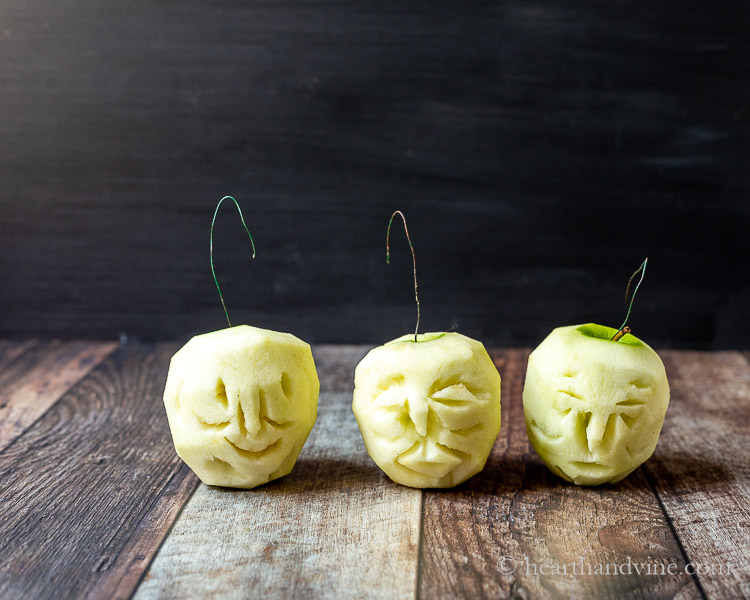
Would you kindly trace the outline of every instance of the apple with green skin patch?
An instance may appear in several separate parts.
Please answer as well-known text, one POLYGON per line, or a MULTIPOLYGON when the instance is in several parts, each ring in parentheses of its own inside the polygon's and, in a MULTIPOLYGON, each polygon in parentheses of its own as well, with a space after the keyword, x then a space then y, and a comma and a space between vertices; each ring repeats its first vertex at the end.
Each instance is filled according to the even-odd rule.
POLYGON ((670 396, 669 386, 663 363, 655 351, 629 332, 615 342, 612 338, 619 330, 595 324, 585 324, 556 328, 530 355, 523 394, 523 402, 527 433, 535 450, 550 469, 559 476, 578 485, 594 485, 619 482, 650 457, 655 449, 664 420, 670 396))
POLYGON ((477 341, 457 333, 421 333, 415 342, 415 334, 406 335, 371 350, 356 367, 355 387, 352 406, 368 453, 377 465, 395 482, 415 488, 442 488, 455 486, 482 470, 500 429, 500 410, 501 378, 483 345, 477 341))
POLYGON ((316 419, 319 382, 310 346, 293 335, 243 325, 195 336, 174 355, 171 361, 164 394, 164 402, 176 452, 205 484, 241 488, 252 488, 290 473, 316 419))

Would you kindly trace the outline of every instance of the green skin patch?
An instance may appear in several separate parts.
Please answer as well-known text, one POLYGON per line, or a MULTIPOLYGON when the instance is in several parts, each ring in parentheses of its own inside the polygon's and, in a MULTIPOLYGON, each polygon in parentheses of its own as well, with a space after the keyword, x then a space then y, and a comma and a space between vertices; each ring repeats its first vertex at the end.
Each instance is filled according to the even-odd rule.
POLYGON ((420 343, 427 342, 439 339, 445 336, 445 333, 440 333, 438 334, 419 334, 418 338, 417 340, 411 339, 392 342, 385 344, 388 345, 395 343, 420 343))
POLYGON ((613 341, 612 337, 617 333, 617 329, 592 323, 580 325, 577 329, 581 334, 587 337, 599 339, 603 341, 619 344, 623 344, 631 346, 642 346, 643 342, 635 336, 629 333, 625 335, 617 341, 613 341))

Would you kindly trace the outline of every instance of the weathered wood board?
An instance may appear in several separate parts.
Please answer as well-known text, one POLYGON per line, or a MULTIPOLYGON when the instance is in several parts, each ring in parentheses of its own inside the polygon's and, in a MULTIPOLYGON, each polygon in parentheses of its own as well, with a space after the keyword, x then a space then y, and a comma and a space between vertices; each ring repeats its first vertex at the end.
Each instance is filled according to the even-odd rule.
POLYGON ((221 598, 237 598, 273 596, 281 598, 412 598, 416 589, 420 530, 421 491, 393 484, 367 457, 351 408, 352 372, 363 352, 355 347, 343 350, 327 349, 316 352, 322 384, 318 421, 294 469, 288 477, 250 491, 233 491, 201 485, 184 509, 139 590, 135 598, 185 598, 199 591, 221 598))
POLYGON ((69 389, 116 348, 116 343, 77 342, 73 341, 38 344, 31 342, 8 345, 0 350, 0 451, 11 443, 69 389))
POLYGON ((320 598, 729 598, 750 596, 749 469, 750 356, 742 353, 663 352, 673 396, 658 448, 649 461, 619 485, 588 489, 567 484, 548 472, 530 446, 525 433, 521 397, 528 350, 495 350, 491 353, 503 377, 503 427, 484 471, 455 490, 415 490, 392 483, 367 456, 350 409, 354 367, 368 349, 363 346, 327 346, 313 348, 322 386, 318 421, 291 475, 253 491, 236 491, 203 486, 174 453, 160 397, 174 345, 125 345, 0 341, 0 380, 5 401, 21 389, 24 404, 13 401, 25 420, 0 449, 0 595, 4 598, 203 598, 207 597, 320 598), (619 573, 596 574, 597 566, 621 569, 619 573), (637 572, 649 564, 654 573, 637 572))
POLYGON ((659 577, 641 577, 636 573, 606 577, 587 576, 588 567, 627 564, 628 558, 634 562, 672 562, 682 568, 685 564, 678 545, 650 488, 641 473, 637 472, 620 485, 589 488, 570 485, 550 473, 532 450, 525 433, 521 395, 528 352, 520 350, 494 352, 496 365, 503 376, 503 428, 487 465, 482 473, 453 492, 426 492, 421 591, 423 598, 491 598, 515 596, 534 598, 578 597, 595 598, 649 597, 654 598, 701 597, 691 577, 684 573, 659 577))
POLYGON ((719 598, 750 597, 750 424, 750 371, 747 360, 739 353, 664 352, 663 356, 670 381, 672 397, 659 447, 654 456, 643 467, 666 513, 667 518, 697 573, 701 588, 707 596, 719 598))
MULTIPOLYGON (((193 490, 196 480, 172 451, 160 397, 168 361, 175 346, 121 347, 60 398, 34 425, 0 454, 0 557, 0 597, 8 598, 51 597, 81 597, 92 591, 97 597, 129 597, 168 528, 175 511, 193 490)), ((49 362, 46 351, 28 365, 31 374, 49 362)), ((53 381, 68 380, 63 369, 53 381)), ((78 360, 70 363, 70 375, 76 372, 78 360)))

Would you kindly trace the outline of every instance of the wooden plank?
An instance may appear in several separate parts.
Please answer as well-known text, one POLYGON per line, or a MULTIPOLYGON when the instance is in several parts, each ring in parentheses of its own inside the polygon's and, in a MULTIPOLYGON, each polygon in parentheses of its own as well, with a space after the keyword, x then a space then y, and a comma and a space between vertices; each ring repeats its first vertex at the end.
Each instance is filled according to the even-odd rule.
POLYGON ((316 356, 334 359, 338 364, 319 363, 322 385, 318 421, 291 475, 251 491, 234 491, 201 485, 184 509, 135 595, 137 599, 200 597, 244 598, 248 596, 270 598, 413 598, 416 586, 421 492, 392 483, 367 456, 351 407, 351 392, 329 392, 330 386, 339 387, 349 376, 331 380, 326 373, 352 373, 362 350, 344 351, 315 349, 316 356))
POLYGON ((67 391, 117 348, 117 343, 78 341, 67 342, 54 341, 41 344, 22 344, 13 350, 3 352, 5 359, 0 365, 0 451, 9 445, 33 423, 67 391))
POLYGON ((0 374, 8 367, 8 364, 21 354, 25 352, 36 344, 37 342, 33 340, 18 341, 0 340, 0 374))
POLYGON ((330 392, 348 392, 353 393, 354 387, 354 369, 359 362, 372 347, 365 345, 342 345, 318 345, 313 347, 313 353, 316 366, 323 391, 330 392))
POLYGON ((123 548, 116 556, 103 556, 95 568, 99 575, 94 584, 87 594, 88 598, 126 599, 130 598, 143 577, 155 554, 174 522, 183 506, 197 487, 199 480, 186 464, 182 464, 160 493, 123 548))
POLYGON ((37 360, 36 355, 32 350, 40 345, 36 340, 17 341, 0 340, 0 384, 4 387, 9 385, 21 376, 37 360))
POLYGON ((120 598, 129 596, 138 579, 138 570, 146 567, 177 512, 192 490, 189 474, 173 451, 161 399, 169 358, 176 348, 172 344, 158 347, 124 346, 104 361, 62 397, 48 412, 0 455, 0 522, 4 523, 0 545, 0 596, 4 598, 53 597, 81 597, 90 592, 109 591, 120 598))
POLYGON ((639 470, 616 487, 584 488, 565 483, 550 473, 530 447, 525 431, 522 404, 522 391, 528 351, 510 350, 493 354, 503 379, 503 428, 484 471, 453 492, 425 493, 420 596, 426 598, 487 598, 510 597, 547 598, 570 597, 612 598, 632 597, 671 598, 679 594, 681 598, 701 597, 692 577, 681 572, 685 564, 678 544, 647 481, 639 470), (676 575, 641 576, 631 567, 631 574, 619 574, 627 563, 653 566, 675 563, 676 575), (617 576, 596 575, 598 565, 618 570, 617 576))
POLYGON ((697 577, 709 598, 750 598, 750 500, 750 368, 747 360, 738 352, 705 353, 693 352, 663 352, 671 388, 671 401, 660 443, 653 458, 645 465, 645 469, 690 560, 699 571, 697 577))

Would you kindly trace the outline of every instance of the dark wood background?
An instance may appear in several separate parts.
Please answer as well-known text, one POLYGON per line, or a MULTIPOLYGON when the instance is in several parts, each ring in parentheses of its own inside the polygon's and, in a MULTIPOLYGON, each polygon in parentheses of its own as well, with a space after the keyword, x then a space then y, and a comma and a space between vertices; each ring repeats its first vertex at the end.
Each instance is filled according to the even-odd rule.
POLYGON ((208 229, 215 202, 226 193, 240 199, 259 248, 253 264, 237 217, 226 206, 218 225, 216 263, 234 321, 294 332, 310 342, 380 342, 413 329, 410 258, 401 230, 396 232, 392 265, 385 265, 384 235, 388 217, 395 207, 406 212, 417 252, 424 331, 453 327, 493 345, 535 345, 553 326, 591 320, 619 326, 626 280, 646 254, 652 260, 631 321, 636 332, 654 345, 697 348, 746 347, 749 338, 750 124, 750 5, 744 0, 710 3, 700 0, 670 0, 598 3, 581 0, 461 2, 301 1, 277 2, 7 0, 0 11, 0 336, 175 339, 223 326, 223 316, 208 267, 208 229))

